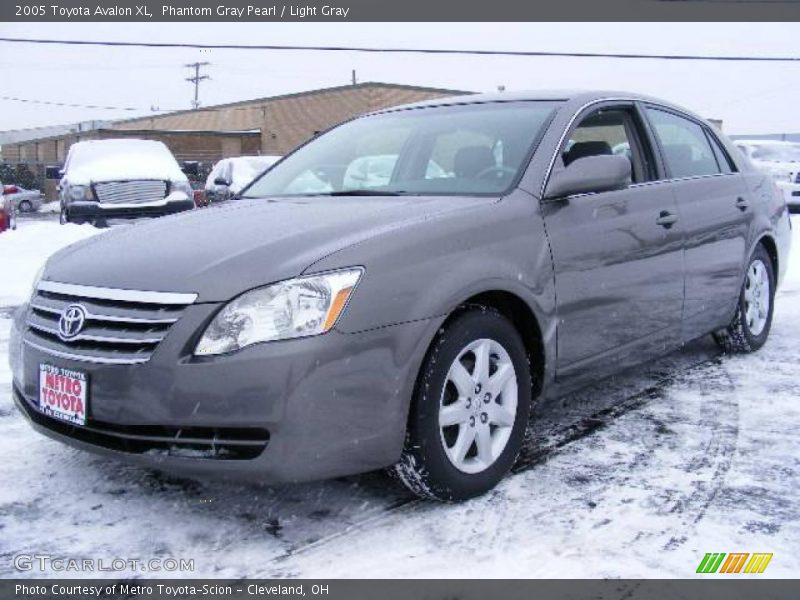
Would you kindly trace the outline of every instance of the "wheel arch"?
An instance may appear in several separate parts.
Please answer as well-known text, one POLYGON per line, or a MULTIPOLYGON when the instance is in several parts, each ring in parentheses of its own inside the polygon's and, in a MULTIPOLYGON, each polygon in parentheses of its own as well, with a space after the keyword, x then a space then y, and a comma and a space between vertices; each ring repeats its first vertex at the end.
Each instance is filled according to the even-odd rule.
POLYGON ((754 249, 760 245, 764 247, 771 260, 774 277, 777 279, 780 272, 779 267, 779 256, 777 244, 774 238, 768 234, 763 234, 757 241, 753 248, 752 248, 749 256, 751 256, 754 249))
POLYGON ((462 312, 472 307, 483 307, 496 310, 510 321, 520 335, 525 347, 531 369, 533 387, 532 391, 534 399, 540 395, 547 379, 546 367, 547 363, 547 352, 544 334, 540 321, 532 307, 519 294, 503 289, 491 289, 471 294, 459 303, 449 314, 442 325, 444 327, 462 312))

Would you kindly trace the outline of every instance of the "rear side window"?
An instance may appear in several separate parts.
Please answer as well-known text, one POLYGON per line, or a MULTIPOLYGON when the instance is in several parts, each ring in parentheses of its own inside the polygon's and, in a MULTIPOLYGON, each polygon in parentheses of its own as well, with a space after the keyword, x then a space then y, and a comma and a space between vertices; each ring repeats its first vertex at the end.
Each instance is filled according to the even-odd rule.
POLYGON ((646 110, 651 123, 660 142, 666 164, 672 178, 691 177, 718 174, 722 172, 703 127, 695 122, 665 111, 648 107, 646 110))
POLYGON ((737 171, 736 167, 727 152, 722 146, 718 139, 710 131, 706 131, 707 135, 711 143, 713 151, 722 172, 725 173, 732 173, 737 171))

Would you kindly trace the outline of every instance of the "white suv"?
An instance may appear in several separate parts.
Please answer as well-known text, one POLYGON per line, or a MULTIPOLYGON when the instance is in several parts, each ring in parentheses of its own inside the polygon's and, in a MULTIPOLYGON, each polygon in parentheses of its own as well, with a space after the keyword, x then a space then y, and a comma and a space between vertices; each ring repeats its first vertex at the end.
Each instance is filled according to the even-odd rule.
POLYGON ((194 208, 193 192, 187 178, 168 148, 162 142, 136 139, 116 139, 78 142, 70 147, 59 189, 62 223, 75 222, 103 223, 108 219, 156 217, 194 208))

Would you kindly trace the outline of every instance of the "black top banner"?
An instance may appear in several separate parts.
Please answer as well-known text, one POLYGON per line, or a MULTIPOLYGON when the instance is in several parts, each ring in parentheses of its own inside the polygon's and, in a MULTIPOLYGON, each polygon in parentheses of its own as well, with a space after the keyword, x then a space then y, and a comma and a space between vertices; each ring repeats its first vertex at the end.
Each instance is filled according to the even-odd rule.
POLYGON ((266 0, 13 0, 0 3, 0 22, 197 22, 201 21, 250 22, 415 22, 605 21, 765 21, 797 21, 800 17, 800 0, 466 0, 307 0, 289 3, 266 0))

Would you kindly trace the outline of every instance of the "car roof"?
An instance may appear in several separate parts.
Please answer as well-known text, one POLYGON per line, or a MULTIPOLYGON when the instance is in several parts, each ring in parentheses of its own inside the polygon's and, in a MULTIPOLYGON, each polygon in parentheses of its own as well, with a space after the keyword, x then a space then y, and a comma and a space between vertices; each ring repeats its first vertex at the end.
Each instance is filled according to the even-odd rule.
POLYGON ((582 90, 530 90, 526 91, 509 91, 444 97, 397 106, 375 111, 375 113, 382 113, 413 108, 498 102, 527 101, 555 101, 585 103, 607 99, 612 100, 635 100, 654 103, 672 108, 684 113, 693 114, 683 107, 661 99, 642 94, 624 91, 582 90))

